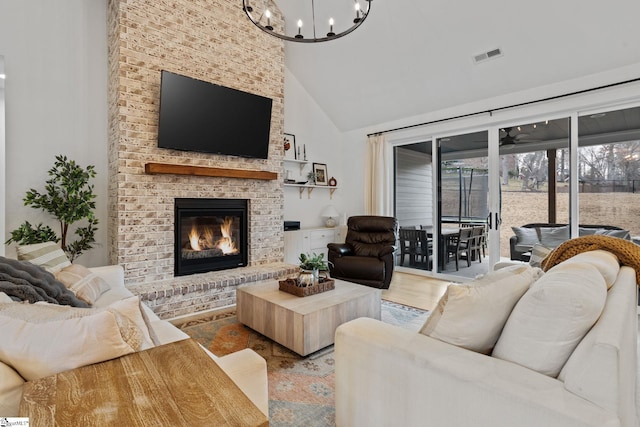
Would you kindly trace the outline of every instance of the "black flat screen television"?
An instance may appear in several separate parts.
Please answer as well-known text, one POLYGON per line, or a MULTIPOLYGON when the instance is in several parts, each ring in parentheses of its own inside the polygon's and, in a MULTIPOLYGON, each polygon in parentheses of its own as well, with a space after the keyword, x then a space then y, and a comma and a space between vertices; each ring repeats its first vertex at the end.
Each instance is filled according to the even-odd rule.
POLYGON ((158 129, 158 147, 171 149, 266 159, 268 155, 272 105, 272 99, 183 76, 162 70, 161 77, 160 103, 158 129))

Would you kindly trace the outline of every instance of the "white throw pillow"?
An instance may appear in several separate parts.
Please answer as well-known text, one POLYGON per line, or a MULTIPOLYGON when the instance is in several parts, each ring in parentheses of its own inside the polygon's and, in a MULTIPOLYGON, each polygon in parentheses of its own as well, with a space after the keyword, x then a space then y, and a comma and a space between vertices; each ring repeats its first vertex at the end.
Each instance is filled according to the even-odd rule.
POLYGON ((587 263, 592 265, 597 268, 605 280, 605 281, 609 290, 617 278, 620 268, 618 257, 614 254, 605 250, 596 250, 592 251, 584 252, 570 258, 561 264, 574 263, 587 263))
POLYGON ((2 292, 0 292, 0 303, 9 303, 14 302, 6 293, 2 292))
POLYGON ((83 309, 44 303, 31 304, 23 303, 0 304, 0 360, 13 368, 26 380, 33 380, 83 366, 119 357, 123 355, 153 347, 150 336, 140 312, 138 297, 131 297, 99 309, 83 309))
POLYGON ((16 249, 18 260, 24 261, 28 261, 33 264, 39 265, 49 272, 54 273, 72 264, 71 263, 65 253, 57 243, 53 242, 46 242, 42 243, 29 245, 18 245, 16 249))
POLYGON ((519 300, 508 319, 493 351, 493 357, 513 362, 552 377, 556 377, 579 342, 598 319, 604 307, 607 294, 606 282, 596 267, 584 262, 565 263, 558 265, 546 272, 519 300))
POLYGON ((480 279, 461 285, 450 285, 434 310, 425 323, 420 332, 433 338, 480 353, 489 354, 494 346, 511 311, 516 303, 529 287, 543 273, 540 269, 532 267, 526 264, 519 264, 491 272, 480 279))
POLYGON ((91 305, 104 293, 110 289, 109 285, 105 280, 93 273, 87 268, 78 264, 72 264, 53 274, 57 280, 61 282, 79 298, 91 305))

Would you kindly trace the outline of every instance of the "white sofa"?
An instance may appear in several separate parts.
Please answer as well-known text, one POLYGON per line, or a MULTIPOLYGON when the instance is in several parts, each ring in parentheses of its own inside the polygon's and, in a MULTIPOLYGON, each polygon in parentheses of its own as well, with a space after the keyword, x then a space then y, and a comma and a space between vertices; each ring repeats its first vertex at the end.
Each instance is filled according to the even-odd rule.
MULTIPOLYGON (((268 416, 268 393, 266 363, 264 359, 252 350, 246 349, 221 357, 217 357, 205 349, 210 356, 229 376, 247 396, 264 414, 268 416)), ((24 380, 9 366, 0 362, 0 416, 17 416, 24 380)), ((107 281, 111 288, 99 297, 93 307, 103 307, 133 295, 124 285, 124 272, 121 266, 106 266, 89 269, 107 281)), ((150 327, 161 345, 189 338, 186 334, 167 321, 160 320, 148 307, 143 305, 143 308, 148 319, 150 327)))
POLYGON ((335 348, 336 364, 336 424, 343 427, 400 425, 405 426, 563 426, 620 426, 629 427, 638 425, 636 394, 637 376, 637 289, 635 271, 628 267, 621 267, 606 297, 604 308, 597 321, 571 353, 558 378, 545 375, 515 363, 462 348, 417 332, 409 331, 367 318, 356 319, 340 326, 336 332, 335 348))

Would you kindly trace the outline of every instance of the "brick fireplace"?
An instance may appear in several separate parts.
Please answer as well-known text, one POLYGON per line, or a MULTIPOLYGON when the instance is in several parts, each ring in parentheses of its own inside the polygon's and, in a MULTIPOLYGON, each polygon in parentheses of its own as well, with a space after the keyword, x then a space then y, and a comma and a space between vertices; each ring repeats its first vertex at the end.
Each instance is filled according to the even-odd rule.
POLYGON ((282 175, 282 147, 280 143, 283 131, 284 61, 284 42, 264 34, 245 18, 241 3, 234 0, 157 2, 149 0, 109 0, 108 13, 109 45, 109 167, 108 245, 110 262, 124 266, 126 286, 142 298, 162 318, 175 317, 192 312, 235 304, 235 286, 250 281, 292 274, 291 266, 282 263, 284 256, 283 214, 284 198, 282 180, 145 173, 145 165, 156 162, 169 165, 221 168, 238 171, 266 171, 282 175), (273 99, 270 145, 268 159, 253 159, 161 149, 157 147, 157 131, 160 73, 162 69, 273 99), (174 202, 179 199, 248 199, 247 267, 175 277, 174 202))

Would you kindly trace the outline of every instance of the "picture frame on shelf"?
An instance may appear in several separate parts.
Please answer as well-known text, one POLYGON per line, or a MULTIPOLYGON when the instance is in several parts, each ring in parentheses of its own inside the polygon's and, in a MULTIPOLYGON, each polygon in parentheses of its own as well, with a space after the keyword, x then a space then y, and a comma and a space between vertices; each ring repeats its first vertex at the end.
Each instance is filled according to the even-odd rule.
POLYGON ((293 134, 284 133, 284 160, 297 160, 297 155, 296 146, 295 135, 293 134))
POLYGON ((318 163, 313 163, 312 168, 315 175, 315 185, 324 186, 328 186, 327 164, 318 163))

